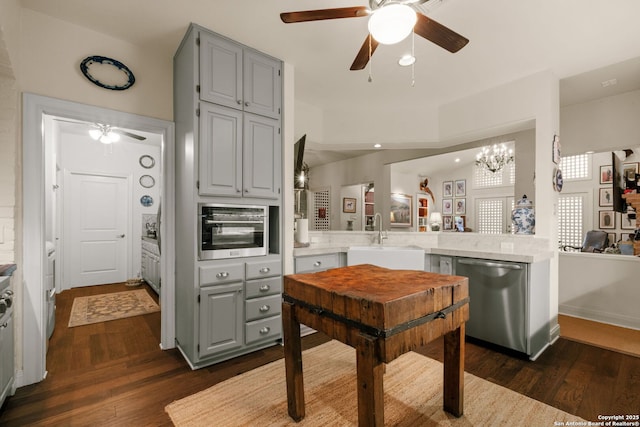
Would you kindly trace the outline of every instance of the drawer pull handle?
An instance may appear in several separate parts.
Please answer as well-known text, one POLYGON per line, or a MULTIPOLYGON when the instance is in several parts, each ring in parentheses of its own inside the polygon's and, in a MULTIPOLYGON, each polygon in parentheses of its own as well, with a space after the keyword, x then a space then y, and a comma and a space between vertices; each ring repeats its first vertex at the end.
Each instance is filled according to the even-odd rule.
POLYGON ((268 334, 270 331, 270 327, 267 326, 262 328, 258 332, 262 335, 268 334))
POLYGON ((259 309, 260 312, 263 313, 268 312, 270 310, 270 306, 265 304, 266 305, 261 306, 259 309))
POLYGON ((270 289, 270 285, 266 284, 261 286, 260 286, 259 290, 262 292, 268 292, 270 289))
POLYGON ((229 277, 229 273, 227 272, 220 272, 216 274, 216 277, 219 279, 221 279, 229 277))
POLYGON ((261 274, 262 273, 265 274, 270 272, 270 268, 268 267, 264 267, 259 270, 261 274))
POLYGON ((314 267, 319 267, 323 264, 322 263, 321 261, 317 261, 314 263, 314 267))

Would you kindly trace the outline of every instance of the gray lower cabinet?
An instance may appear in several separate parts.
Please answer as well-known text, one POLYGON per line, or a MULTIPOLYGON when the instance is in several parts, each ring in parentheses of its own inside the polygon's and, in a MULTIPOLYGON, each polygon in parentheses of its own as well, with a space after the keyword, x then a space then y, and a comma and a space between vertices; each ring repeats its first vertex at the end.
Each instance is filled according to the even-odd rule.
POLYGON ((141 275, 142 277, 156 293, 160 294, 161 282, 160 253, 157 240, 151 239, 143 239, 141 247, 141 275))
POLYGON ((200 312, 199 357, 203 358, 217 353, 237 349, 243 345, 243 333, 244 323, 242 307, 244 302, 243 291, 243 281, 222 285, 208 286, 200 290, 200 312))
POLYGON ((195 349, 190 349, 188 345, 179 344, 181 349, 195 369, 278 343, 282 333, 281 318, 282 270, 280 257, 267 259, 214 261, 202 262, 198 268, 199 288, 197 299, 197 324, 195 349))
MULTIPOLYGON (((327 254, 323 254, 304 256, 298 256, 294 258, 294 269, 295 273, 311 273, 324 271, 329 269, 341 267, 346 265, 346 253, 329 253, 327 254)), ((300 331, 302 336, 317 332, 306 325, 301 325, 300 331)))
POLYGON ((4 295, 7 291, 11 278, 8 276, 0 277, 0 304, 2 304, 2 309, 0 315, 0 407, 6 398, 14 393, 14 381, 15 375, 14 368, 14 333, 13 314, 8 313, 8 308, 4 298, 4 295))
POLYGON ((307 273, 324 271, 333 268, 337 268, 346 265, 346 255, 343 253, 332 253, 328 254, 301 256, 295 257, 294 262, 295 263, 294 268, 295 273, 307 273))

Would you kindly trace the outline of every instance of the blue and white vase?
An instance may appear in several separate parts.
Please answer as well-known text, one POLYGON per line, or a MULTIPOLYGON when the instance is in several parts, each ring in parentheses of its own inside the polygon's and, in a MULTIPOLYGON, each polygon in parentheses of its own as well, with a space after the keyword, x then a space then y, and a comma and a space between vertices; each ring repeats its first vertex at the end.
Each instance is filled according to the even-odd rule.
POLYGON ((515 208, 512 212, 512 219, 514 234, 525 234, 530 235, 535 234, 535 216, 532 202, 528 200, 526 195, 523 195, 522 199, 518 200, 515 208))

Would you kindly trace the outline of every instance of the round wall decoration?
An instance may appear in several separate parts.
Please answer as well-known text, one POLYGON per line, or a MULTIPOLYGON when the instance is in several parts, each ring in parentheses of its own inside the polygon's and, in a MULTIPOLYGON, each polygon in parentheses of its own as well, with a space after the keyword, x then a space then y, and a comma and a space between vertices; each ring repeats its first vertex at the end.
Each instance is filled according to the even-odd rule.
POLYGON ((555 191, 560 192, 562 191, 563 185, 563 179, 561 170, 558 168, 554 168, 553 177, 553 186, 555 191))
POLYGON ((140 200, 141 205, 147 207, 152 206, 154 202, 152 197, 149 195, 143 195, 140 200))
POLYGON ((93 83, 100 87, 112 90, 125 90, 131 87, 135 82, 135 77, 129 68, 119 61, 103 56, 89 56, 82 61, 80 65, 80 69, 84 76, 93 83))
POLYGON ((148 155, 142 155, 139 160, 140 165, 144 168, 148 169, 152 168, 155 164, 155 160, 152 156, 148 155))
POLYGON ((139 180, 140 185, 145 188, 152 188, 155 184, 155 179, 150 175, 142 175, 139 180))

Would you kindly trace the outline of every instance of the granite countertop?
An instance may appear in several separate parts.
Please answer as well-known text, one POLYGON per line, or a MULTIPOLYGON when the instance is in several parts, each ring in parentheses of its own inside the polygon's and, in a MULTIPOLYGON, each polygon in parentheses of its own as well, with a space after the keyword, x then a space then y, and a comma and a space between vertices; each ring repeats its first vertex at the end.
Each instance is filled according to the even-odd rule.
POLYGON ((15 270, 16 268, 16 264, 3 264, 5 265, 0 265, 0 276, 11 276, 15 270))

